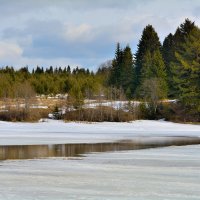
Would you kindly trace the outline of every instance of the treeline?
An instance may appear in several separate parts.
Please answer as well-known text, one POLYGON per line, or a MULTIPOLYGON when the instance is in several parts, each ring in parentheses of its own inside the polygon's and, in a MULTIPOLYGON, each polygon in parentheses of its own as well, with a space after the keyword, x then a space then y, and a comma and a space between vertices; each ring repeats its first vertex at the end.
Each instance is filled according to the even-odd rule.
MULTIPOLYGON (((0 70, 0 98, 25 98, 34 94, 46 94, 44 95, 63 93, 68 93, 73 101, 76 108, 81 106, 84 98, 102 98, 114 100, 137 99, 149 103, 150 113, 157 115, 161 100, 168 99, 178 99, 177 107, 179 115, 190 116, 196 121, 200 121, 200 28, 187 18, 177 29, 174 34, 170 33, 164 40, 163 44, 161 44, 158 35, 152 25, 147 25, 144 29, 135 54, 133 54, 131 49, 128 45, 123 49, 118 42, 114 59, 110 62, 104 63, 95 73, 87 69, 81 68, 76 68, 72 70, 69 66, 62 68, 53 68, 52 66, 46 69, 38 66, 30 72, 26 66, 16 71, 13 67, 5 67, 0 70)), ((173 115, 176 111, 175 107, 167 109, 168 115, 173 115)))
POLYGON ((120 48, 120 44, 117 44, 115 55, 115 58, 112 63, 111 70, 108 82, 109 85, 124 89, 125 93, 128 98, 135 98, 142 99, 151 103, 156 110, 158 101, 163 99, 170 98, 177 99, 180 103, 186 115, 194 115, 198 121, 199 120, 200 112, 200 29, 195 24, 188 19, 179 26, 174 34, 170 33, 164 41, 162 45, 159 39, 158 35, 152 25, 149 25, 144 28, 141 38, 137 47, 137 51, 135 55, 132 54, 129 46, 125 47, 124 49, 120 48))
POLYGON ((53 95, 61 93, 69 93, 73 96, 77 95, 89 98, 95 93, 96 93, 100 90, 102 83, 102 77, 104 76, 94 74, 93 72, 83 68, 76 68, 71 70, 70 66, 63 68, 59 67, 54 69, 53 67, 48 68, 44 70, 43 68, 38 66, 30 72, 27 67, 23 67, 17 71, 12 67, 7 67, 0 69, 0 98, 15 98, 19 96, 23 97, 23 91, 25 91, 25 88, 35 94, 53 95))

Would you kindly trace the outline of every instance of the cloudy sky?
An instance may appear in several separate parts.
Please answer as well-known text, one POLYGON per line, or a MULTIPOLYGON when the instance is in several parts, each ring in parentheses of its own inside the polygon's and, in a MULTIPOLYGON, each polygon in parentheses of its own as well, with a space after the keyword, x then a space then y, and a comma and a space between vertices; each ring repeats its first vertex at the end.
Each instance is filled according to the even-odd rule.
POLYGON ((184 21, 185 18, 189 18, 200 25, 200 0, 0 0, 0 67, 7 65, 12 65, 16 68, 27 65, 31 68, 37 65, 47 67, 51 65, 56 66, 80 66, 95 69, 103 62, 113 58, 116 44, 118 41, 123 45, 129 44, 132 48, 134 53, 143 29, 147 24, 152 24, 158 33, 161 41, 170 32, 174 33, 177 26, 184 21))

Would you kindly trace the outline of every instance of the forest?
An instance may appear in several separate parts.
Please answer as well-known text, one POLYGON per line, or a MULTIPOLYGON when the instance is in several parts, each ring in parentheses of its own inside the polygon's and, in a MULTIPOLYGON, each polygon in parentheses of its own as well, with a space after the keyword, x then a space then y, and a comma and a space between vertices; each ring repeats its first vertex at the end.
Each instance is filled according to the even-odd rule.
MULTIPOLYGON (((0 94, 1 102, 5 102, 12 98, 16 101, 23 99, 28 102, 29 99, 38 95, 45 95, 68 94, 68 98, 66 101, 66 106, 70 102, 74 109, 65 118, 68 120, 88 120, 91 115, 91 111, 95 115, 101 115, 100 120, 95 117, 91 121, 124 121, 138 119, 159 119, 163 118, 167 120, 189 122, 200 122, 200 28, 193 22, 187 19, 176 29, 174 34, 170 33, 164 40, 163 43, 160 42, 158 34, 152 25, 147 25, 142 32, 141 38, 138 43, 136 53, 133 53, 129 45, 121 47, 120 43, 117 43, 114 57, 112 61, 107 61, 100 66, 96 72, 91 71, 88 69, 76 67, 72 69, 69 65, 65 67, 53 67, 45 68, 38 66, 31 71, 29 71, 28 65, 17 70, 11 66, 5 66, 0 69, 0 94), (88 109, 83 110, 84 99, 109 100, 129 101, 129 112, 125 113, 120 109, 120 116, 127 115, 134 112, 134 117, 130 117, 123 119, 123 117, 119 117, 119 111, 111 111, 104 108, 100 110, 88 109), (130 105, 134 101, 139 101, 140 105, 137 109, 130 105), (112 117, 108 117, 108 113, 112 113, 112 117), (75 113, 79 113, 78 118, 76 117, 75 113), (88 116, 80 118, 80 111, 82 116, 88 116), (169 100, 175 100, 172 104, 169 100)), ((0 120, 7 119, 8 112, 0 111, 0 120)), ((24 113, 31 112, 28 108, 24 110, 19 109, 17 110, 24 113)))

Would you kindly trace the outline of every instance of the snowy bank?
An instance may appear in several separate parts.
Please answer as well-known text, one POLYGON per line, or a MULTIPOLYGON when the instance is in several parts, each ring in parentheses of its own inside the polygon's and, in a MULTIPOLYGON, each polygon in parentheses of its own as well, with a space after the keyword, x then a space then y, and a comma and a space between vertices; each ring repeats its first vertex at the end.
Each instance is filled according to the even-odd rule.
POLYGON ((48 120, 44 122, 32 123, 22 123, 4 122, 0 121, 0 145, 9 145, 32 144, 53 144, 76 143, 84 143, 103 142, 107 142, 119 140, 123 140, 139 138, 144 137, 153 137, 176 136, 196 136, 200 137, 200 125, 181 124, 169 122, 161 121, 140 120, 129 123, 125 123, 105 122, 88 124, 86 123, 77 123, 73 122, 67 123, 61 121, 48 120))

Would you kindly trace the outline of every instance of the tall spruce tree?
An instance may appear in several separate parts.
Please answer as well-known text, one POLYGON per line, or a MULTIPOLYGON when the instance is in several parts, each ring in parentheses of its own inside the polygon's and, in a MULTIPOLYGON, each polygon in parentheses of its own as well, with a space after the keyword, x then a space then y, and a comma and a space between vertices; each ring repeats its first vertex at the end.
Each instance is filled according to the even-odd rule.
POLYGON ((115 57, 112 63, 111 71, 109 79, 109 85, 113 86, 119 89, 121 89, 122 88, 126 95, 127 92, 127 97, 129 97, 134 96, 129 94, 133 94, 134 76, 134 67, 133 56, 131 50, 131 49, 128 45, 123 49, 121 49, 120 45, 118 42, 115 54, 115 57))
POLYGON ((172 68, 174 75, 174 83, 175 83, 179 93, 179 98, 183 104, 187 107, 192 111, 197 112, 200 117, 200 30, 198 27, 194 26, 185 39, 185 42, 180 45, 180 49, 176 51, 175 55, 176 57, 176 62, 172 63, 172 68))
POLYGON ((189 19, 185 19, 184 23, 181 24, 177 29, 174 35, 173 35, 170 33, 165 39, 163 43, 162 52, 163 57, 165 62, 167 75, 167 79, 169 90, 169 97, 177 98, 178 96, 178 92, 176 86, 175 88, 175 83, 173 78, 172 69, 172 63, 176 62, 177 60, 175 53, 176 51, 180 51, 182 48, 182 44, 186 42, 185 41, 192 30, 195 26, 194 22, 190 21, 189 19))
POLYGON ((174 49, 175 45, 174 36, 170 33, 164 40, 162 50, 163 58, 166 66, 166 70, 169 67, 170 63, 170 62, 174 57, 174 49))
POLYGON ((115 57, 112 63, 111 74, 110 73, 109 83, 110 85, 119 87, 120 85, 120 75, 122 66, 123 56, 123 52, 121 48, 119 43, 117 43, 117 45, 115 53, 115 57))
POLYGON ((149 25, 144 28, 141 38, 139 42, 137 51, 135 57, 135 73, 136 77, 135 81, 135 85, 137 88, 140 84, 141 86, 141 71, 143 67, 143 60, 146 53, 148 51, 151 53, 158 49, 160 50, 161 48, 161 44, 159 40, 159 38, 152 25, 149 25))
MULTIPOLYGON (((141 85, 138 92, 140 93, 144 83, 145 82, 148 80, 152 79, 156 80, 157 83, 160 91, 159 97, 161 99, 167 97, 167 89, 168 89, 166 80, 166 76, 165 65, 163 60, 162 55, 159 49, 158 49, 151 53, 148 50, 145 54, 142 64, 143 67, 141 71, 141 85)), ((143 90, 143 94, 139 94, 139 96, 144 97, 145 95, 143 90)))
POLYGON ((132 49, 128 46, 127 45, 123 51, 123 55, 122 66, 120 76, 120 85, 123 89, 126 95, 126 96, 130 98, 131 96, 130 94, 132 93, 133 95, 134 78, 134 67, 133 56, 131 50, 132 49))
POLYGON ((172 98, 173 97, 175 97, 177 92, 176 91, 175 86, 174 88, 173 75, 171 69, 171 62, 175 60, 175 36, 170 33, 164 40, 162 49, 162 53, 165 64, 167 76, 168 92, 168 96, 172 98))
POLYGON ((157 34, 154 29, 151 25, 149 25, 144 29, 141 40, 139 42, 138 49, 136 55, 136 67, 135 67, 137 79, 137 96, 143 97, 146 95, 143 93, 147 92, 142 89, 143 87, 143 83, 147 81, 145 80, 152 79, 156 79, 156 83, 158 83, 161 91, 162 90, 163 91, 162 96, 159 96, 159 98, 163 98, 166 97, 167 91, 166 74, 164 61, 161 52, 161 46, 158 35, 157 34))
POLYGON ((187 18, 186 20, 185 18, 184 24, 183 22, 180 26, 180 30, 183 40, 188 36, 195 26, 194 22, 193 22, 187 18))

